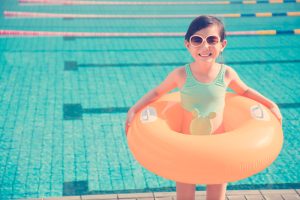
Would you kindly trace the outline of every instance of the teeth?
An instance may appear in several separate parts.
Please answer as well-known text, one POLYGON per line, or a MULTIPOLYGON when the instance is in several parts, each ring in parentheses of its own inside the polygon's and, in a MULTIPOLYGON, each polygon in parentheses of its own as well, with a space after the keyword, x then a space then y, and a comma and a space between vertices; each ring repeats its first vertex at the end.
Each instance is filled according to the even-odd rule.
POLYGON ((199 53, 198 55, 203 57, 207 57, 212 55, 212 53, 210 53, 206 55, 202 55, 199 53))

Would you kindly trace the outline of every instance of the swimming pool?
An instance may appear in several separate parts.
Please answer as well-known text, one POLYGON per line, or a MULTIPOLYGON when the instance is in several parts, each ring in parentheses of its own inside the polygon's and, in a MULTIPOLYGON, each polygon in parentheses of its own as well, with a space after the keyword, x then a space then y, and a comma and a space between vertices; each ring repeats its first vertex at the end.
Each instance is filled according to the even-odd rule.
MULTIPOLYGON (((0 110, 2 114, 0 118, 0 199, 10 199, 89 194, 127 192, 162 191, 174 190, 174 183, 154 175, 143 168, 135 161, 128 149, 123 127, 127 109, 144 94, 160 82, 175 67, 192 61, 183 45, 183 37, 13 37, 1 36, 0 41, 0 110)), ((224 53, 225 63, 234 67, 245 82, 279 104, 284 117, 283 124, 285 139, 283 149, 277 160, 267 169, 253 177, 228 185, 231 189, 278 188, 300 188, 300 153, 298 135, 300 128, 300 82, 299 53, 300 36, 295 34, 280 34, 278 35, 243 36, 229 36, 227 48, 224 53)), ((170 14, 175 15, 209 13, 252 13, 267 12, 278 13, 299 11, 300 3, 246 5, 241 4, 196 6, 192 5, 152 6, 114 6, 110 5, 100 6, 57 6, 33 5, 21 6, 15 1, 1 0, 1 11, 18 11, 52 13, 103 14, 144 14, 155 15, 170 14)), ((185 32, 189 23, 192 18, 152 19, 114 19, 16 18, 0 17, 1 29, 8 30, 87 32, 185 32)), ((272 17, 257 17, 223 18, 228 31, 257 30, 291 30, 300 28, 300 17, 276 16, 272 17)))

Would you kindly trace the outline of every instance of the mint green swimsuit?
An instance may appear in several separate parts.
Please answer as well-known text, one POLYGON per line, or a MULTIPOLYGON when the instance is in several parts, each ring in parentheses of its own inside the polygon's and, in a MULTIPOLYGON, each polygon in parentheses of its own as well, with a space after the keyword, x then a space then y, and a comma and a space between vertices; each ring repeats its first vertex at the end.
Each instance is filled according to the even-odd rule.
POLYGON ((211 112, 218 113, 222 113, 224 108, 225 104, 226 85, 224 81, 224 77, 226 68, 222 63, 221 68, 218 74, 214 81, 207 83, 203 83, 198 81, 193 75, 189 64, 185 65, 186 75, 186 81, 184 85, 180 90, 181 100, 182 107, 191 112, 197 110, 199 114, 204 117, 208 116, 211 112))

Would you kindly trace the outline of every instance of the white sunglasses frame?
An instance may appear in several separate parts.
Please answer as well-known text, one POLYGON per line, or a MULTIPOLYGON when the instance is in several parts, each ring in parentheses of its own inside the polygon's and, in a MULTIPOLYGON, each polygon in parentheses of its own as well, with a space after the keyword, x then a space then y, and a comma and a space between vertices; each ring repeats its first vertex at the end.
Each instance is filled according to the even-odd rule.
POLYGON ((202 45, 203 45, 204 41, 210 46, 212 46, 217 45, 220 41, 221 43, 221 38, 219 36, 215 35, 209 35, 204 38, 200 35, 192 35, 189 40, 189 44, 190 42, 191 46, 195 47, 198 47, 202 45), (191 41, 192 37, 195 37, 193 36, 197 36, 201 38, 202 38, 202 42, 198 45, 193 45, 191 41), (210 37, 212 37, 210 36, 216 37, 218 38, 218 42, 215 44, 210 44, 207 42, 207 38, 210 37))

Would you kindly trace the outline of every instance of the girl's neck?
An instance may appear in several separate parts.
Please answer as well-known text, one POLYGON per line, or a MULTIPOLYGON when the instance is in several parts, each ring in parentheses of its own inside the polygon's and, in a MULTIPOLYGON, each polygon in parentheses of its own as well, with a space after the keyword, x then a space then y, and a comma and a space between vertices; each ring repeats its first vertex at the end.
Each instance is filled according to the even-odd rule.
POLYGON ((208 63, 200 63, 194 62, 190 64, 192 71, 198 74, 207 75, 205 76, 209 75, 209 74, 214 72, 214 66, 218 65, 217 64, 216 62, 208 63))

